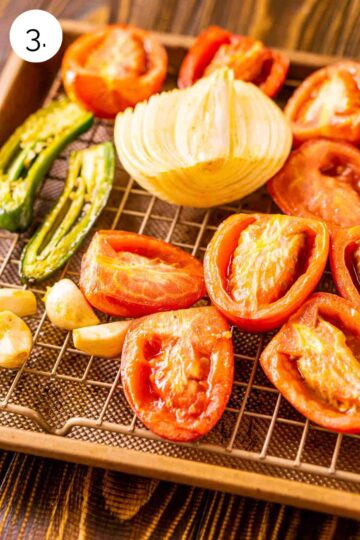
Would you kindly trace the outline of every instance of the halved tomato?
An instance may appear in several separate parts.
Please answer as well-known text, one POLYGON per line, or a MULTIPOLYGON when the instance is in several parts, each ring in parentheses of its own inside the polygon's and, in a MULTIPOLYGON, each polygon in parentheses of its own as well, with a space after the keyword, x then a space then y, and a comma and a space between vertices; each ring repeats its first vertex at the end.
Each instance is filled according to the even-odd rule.
POLYGON ((268 189, 272 197, 281 210, 287 214, 324 220, 331 227, 349 227, 360 223, 360 151, 351 145, 343 142, 337 142, 321 139, 307 142, 291 154, 283 167, 268 183, 268 189))
POLYGON ((82 262, 81 268, 80 287, 90 304, 102 311, 114 316, 135 317, 166 310, 189 307, 206 294, 202 263, 186 252, 161 240, 131 232, 106 230, 96 232, 82 262))
POLYGON ((149 429, 161 437, 175 441, 190 441, 205 435, 217 422, 223 413, 231 393, 234 369, 233 350, 230 328, 226 320, 213 306, 154 314, 133 322, 127 334, 123 348, 121 364, 122 382, 126 398, 134 412, 149 429))
POLYGON ((302 82, 288 102, 284 110, 285 114, 292 123, 294 138, 295 142, 300 142, 311 138, 324 137, 332 139, 342 139, 355 144, 360 143, 360 63, 349 61, 344 61, 323 68, 313 73, 302 82))
POLYGON ((281 215, 250 214, 238 214, 230 217, 221 224, 207 248, 204 264, 205 280, 209 296, 216 307, 231 321, 243 330, 259 332, 277 328, 302 304, 315 288, 320 279, 326 264, 329 246, 329 237, 326 225, 316 220, 289 217, 281 215))
POLYGON ((190 86, 200 78, 208 75, 219 67, 228 66, 233 70, 236 79, 251 82, 260 87, 268 96, 272 97, 279 91, 285 80, 289 65, 289 61, 286 56, 265 47, 263 43, 247 36, 236 35, 216 26, 211 26, 200 34, 187 54, 181 65, 178 80, 178 86, 182 88, 190 86))
POLYGON ((332 273, 338 292, 344 297, 350 300, 354 307, 360 311, 360 225, 346 229, 339 229, 332 235, 330 249, 330 260, 332 273))
POLYGON ((319 293, 312 296, 287 322, 264 350, 260 358, 260 362, 267 376, 280 392, 301 414, 323 427, 340 432, 353 433, 360 433, 360 313, 346 300, 335 295, 324 293, 319 293))
POLYGON ((159 91, 166 76, 167 66, 167 54, 164 48, 153 34, 134 26, 122 24, 108 25, 104 30, 81 36, 72 43, 66 50, 62 64, 62 78, 65 89, 69 97, 81 103, 100 117, 112 118, 119 112, 148 98, 153 94, 159 91))

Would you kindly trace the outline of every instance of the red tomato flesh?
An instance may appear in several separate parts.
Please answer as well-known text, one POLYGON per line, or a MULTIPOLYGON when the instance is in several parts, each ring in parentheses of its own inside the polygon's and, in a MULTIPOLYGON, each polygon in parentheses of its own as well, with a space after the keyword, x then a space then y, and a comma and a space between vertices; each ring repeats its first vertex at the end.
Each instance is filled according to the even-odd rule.
POLYGON ((261 42, 241 36, 237 39, 233 36, 230 43, 222 45, 217 51, 211 61, 206 68, 204 72, 204 76, 208 76, 219 67, 227 66, 233 70, 235 78, 245 81, 253 81, 258 80, 261 82, 263 67, 263 63, 272 59, 272 55, 271 51, 265 48, 261 42))
POLYGON ((114 30, 106 36, 100 45, 91 52, 84 62, 84 67, 89 70, 99 73, 106 78, 112 78, 142 75, 146 70, 146 53, 142 41, 139 36, 130 34, 124 28, 114 28, 114 30))
POLYGON ((306 252, 306 234, 302 232, 294 233, 288 230, 288 224, 286 220, 280 220, 274 218, 265 222, 255 222, 249 225, 240 235, 237 246, 234 252, 230 268, 228 287, 229 292, 232 297, 239 305, 243 304, 244 311, 250 315, 256 312, 258 308, 276 301, 283 296, 296 280, 303 267, 304 251, 306 252), (249 284, 254 285, 255 295, 249 295, 249 284))
POLYGON ((306 417, 325 428, 341 432, 355 433, 360 432, 360 313, 347 301, 334 295, 323 293, 319 293, 312 296, 288 321, 265 349, 260 358, 261 365, 270 380, 293 406, 306 417))
POLYGON ((225 318, 213 307, 202 307, 151 315, 133 322, 127 334, 124 345, 121 364, 122 382, 127 400, 135 413, 146 426, 155 433, 164 438, 176 441, 190 441, 205 435, 217 422, 222 415, 231 393, 234 367, 233 352, 230 328, 225 318))
POLYGON ((66 50, 62 63, 62 78, 66 92, 70 98, 77 101, 100 117, 112 118, 118 113, 148 98, 153 94, 159 91, 166 76, 167 66, 167 54, 165 49, 153 34, 131 25, 118 24, 107 26, 101 31, 83 35, 74 41, 66 50))
POLYGON ((235 79, 247 81, 259 86, 265 94, 272 97, 279 91, 285 80, 289 65, 289 61, 286 56, 265 47, 263 43, 247 36, 236 35, 216 26, 211 26, 201 33, 190 48, 180 67, 178 82, 180 88, 190 86, 203 76, 207 76, 220 67, 227 66, 233 70, 235 79))
POLYGON ((126 231, 100 231, 95 234, 82 262, 80 284, 82 290, 88 301, 95 307, 104 312, 114 316, 135 317, 176 308, 189 307, 206 294, 205 288, 202 263, 189 254, 178 248, 160 240, 126 231))
POLYGON ((275 328, 284 322, 305 300, 316 286, 321 277, 326 264, 329 245, 329 239, 326 226, 318 221, 288 217, 280 215, 246 214, 238 214, 230 217, 221 225, 208 246, 205 257, 204 266, 206 286, 211 300, 226 317, 243 330, 259 332, 275 328))
POLYGON ((292 123, 295 142, 299 142, 309 139, 320 137, 325 137, 331 139, 342 139, 357 145, 360 141, 360 63, 349 61, 344 61, 339 63, 325 67, 315 72, 305 79, 295 91, 285 107, 285 114, 292 123))
POLYGON ((360 223, 360 151, 347 143, 330 141, 320 139, 306 142, 298 149, 292 153, 281 170, 268 182, 268 189, 273 199, 283 212, 290 215, 315 218, 323 220, 331 227, 349 227, 360 223))

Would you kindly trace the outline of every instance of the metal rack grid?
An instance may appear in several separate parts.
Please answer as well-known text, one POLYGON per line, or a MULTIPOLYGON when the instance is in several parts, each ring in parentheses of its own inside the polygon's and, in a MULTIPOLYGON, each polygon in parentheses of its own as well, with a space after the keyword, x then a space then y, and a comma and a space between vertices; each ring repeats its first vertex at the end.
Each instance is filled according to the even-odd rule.
MULTIPOLYGON (((80 251, 75 254, 63 270, 44 283, 31 289, 39 299, 38 316, 27 319, 35 337, 31 358, 18 371, 0 369, 0 424, 32 431, 39 431, 93 442, 232 467, 319 485, 360 493, 360 436, 338 435, 313 425, 294 410, 268 382, 258 362, 263 347, 271 338, 271 334, 260 335, 243 333, 234 328, 234 338, 236 365, 233 392, 222 419, 208 435, 196 443, 178 444, 163 441, 146 429, 131 411, 122 392, 119 361, 92 357, 73 349, 70 334, 54 328, 47 318, 41 299, 47 287, 63 276, 78 280, 81 257, 91 238, 91 233, 80 251)), ((212 235, 221 221, 234 212, 279 212, 263 188, 234 205, 206 210, 178 207, 162 202, 138 186, 117 163, 115 184, 107 206, 96 223, 95 229, 125 229, 158 237, 174 244, 201 258, 212 235)), ((67 148, 54 164, 36 201, 34 228, 60 194, 66 173, 67 157, 71 151, 112 138, 112 124, 97 119, 92 128, 67 148)), ((33 230, 26 235, 18 235, 0 231, 0 286, 23 288, 18 275, 19 257, 33 230)), ((330 273, 326 271, 320 285, 321 290, 334 291, 330 273)), ((60 92, 60 82, 56 80, 48 99, 60 92)))

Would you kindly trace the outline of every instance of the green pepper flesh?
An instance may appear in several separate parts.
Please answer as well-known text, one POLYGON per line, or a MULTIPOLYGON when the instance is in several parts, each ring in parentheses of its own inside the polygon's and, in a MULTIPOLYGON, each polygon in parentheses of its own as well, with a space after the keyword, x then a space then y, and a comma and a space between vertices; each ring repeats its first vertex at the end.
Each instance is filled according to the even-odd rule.
POLYGON ((115 158, 112 142, 107 142, 74 152, 70 155, 69 169, 63 192, 55 207, 49 213, 40 227, 24 249, 21 260, 20 273, 22 280, 26 282, 41 281, 49 276, 66 263, 80 245, 107 202, 112 186, 114 176, 115 158))
POLYGON ((66 98, 60 98, 29 116, 22 125, 17 128, 0 150, 0 227, 12 232, 25 230, 30 224, 32 219, 34 198, 54 160, 64 147, 78 135, 89 128, 93 120, 93 115, 77 104, 70 101, 66 98))

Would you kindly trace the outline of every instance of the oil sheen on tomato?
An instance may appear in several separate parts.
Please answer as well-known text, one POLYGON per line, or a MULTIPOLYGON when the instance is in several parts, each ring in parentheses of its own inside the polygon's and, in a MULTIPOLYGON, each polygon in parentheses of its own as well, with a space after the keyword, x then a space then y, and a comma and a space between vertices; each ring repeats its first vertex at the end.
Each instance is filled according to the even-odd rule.
POLYGON ((126 337, 122 355, 122 381, 125 394, 133 410, 147 427, 159 435, 168 439, 182 441, 194 440, 207 433, 219 419, 223 412, 230 395, 233 381, 233 352, 230 328, 225 318, 212 306, 157 313, 133 322, 126 337))
POLYGON ((263 44, 259 41, 246 40, 246 38, 241 39, 221 46, 205 70, 204 75, 209 75, 218 68, 224 66, 228 66, 233 70, 235 78, 245 81, 255 81, 260 80, 254 84, 262 83, 261 76, 263 69, 264 61, 271 61, 272 57, 271 51, 265 48, 263 44))
POLYGON ((329 122, 334 114, 344 115, 345 114, 351 114, 360 108, 360 93, 356 83, 350 73, 344 70, 336 72, 320 86, 320 88, 314 91, 314 98, 305 102, 299 111, 299 116, 304 123, 311 124, 317 122, 321 125, 329 122))
MULTIPOLYGON (((195 279, 200 279, 201 275, 201 266, 196 276, 192 275, 182 268, 181 264, 171 263, 165 261, 158 257, 153 258, 136 253, 126 252, 117 252, 116 259, 104 256, 97 258, 110 273, 109 278, 109 283, 111 283, 111 272, 117 271, 121 277, 121 282, 117 282, 116 287, 135 292, 137 302, 143 301, 145 305, 149 303, 149 298, 156 298, 161 299, 165 294, 171 297, 172 294, 181 296, 184 295, 186 290, 191 289, 194 285, 195 279)), ((114 291, 116 289, 114 280, 114 291)))
POLYGON ((149 381, 152 394, 158 396, 167 408, 174 411, 178 420, 193 415, 198 416, 203 412, 207 403, 208 379, 210 367, 210 353, 204 354, 193 348, 187 339, 174 340, 171 336, 168 340, 163 341, 156 354, 152 351, 148 359, 150 370, 149 381))
POLYGON ((103 43, 92 51, 87 58, 84 66, 88 69, 98 72, 103 76, 107 78, 112 78, 141 75, 146 71, 146 53, 140 38, 123 29, 113 29, 104 39, 103 43))
POLYGON ((258 221, 251 224, 241 233, 229 267, 228 286, 229 295, 244 309, 244 313, 253 314, 261 307, 276 301, 284 295, 296 280, 302 270, 304 255, 306 248, 306 233, 289 233, 288 221, 277 216, 266 221, 258 221))
POLYGON ((358 149, 348 143, 317 139, 305 143, 298 149, 292 153, 282 170, 269 182, 269 190, 276 203, 286 214, 322 219, 331 227, 351 227, 360 223, 360 153, 358 149))
POLYGON ((320 317, 315 329, 297 322, 292 325, 297 338, 291 357, 296 360, 299 371, 309 387, 325 401, 342 412, 360 412, 360 341, 351 334, 346 333, 331 322, 320 317))
POLYGON ((213 316, 213 322, 207 314, 212 313, 213 307, 206 310, 189 310, 189 319, 186 312, 171 312, 167 315, 159 313, 159 321, 163 315, 164 326, 145 343, 144 356, 149 366, 149 393, 152 399, 156 398, 159 408, 164 407, 174 413, 178 421, 185 420, 191 417, 198 417, 205 412, 209 402, 210 383, 209 378, 211 366, 211 358, 218 353, 216 349, 219 343, 231 339, 231 333, 227 330, 214 326, 219 315, 213 316), (171 332, 166 332, 165 322, 166 318, 170 323, 171 332), (198 332, 203 312, 203 332, 198 332))

